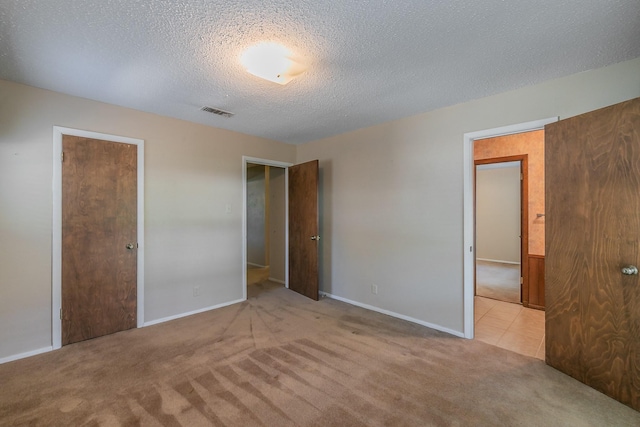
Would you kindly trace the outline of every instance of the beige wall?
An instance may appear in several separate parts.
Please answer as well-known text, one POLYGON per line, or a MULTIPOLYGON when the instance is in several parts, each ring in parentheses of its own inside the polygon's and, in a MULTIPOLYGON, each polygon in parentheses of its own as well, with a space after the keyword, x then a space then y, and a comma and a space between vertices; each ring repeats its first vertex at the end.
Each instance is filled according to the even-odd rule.
POLYGON ((51 346, 51 269, 53 125, 145 139, 145 235, 146 241, 145 322, 200 309, 242 298, 242 155, 291 162, 295 159, 295 146, 43 90, 0 80, 0 326, 0 359, 51 346), (200 286, 201 297, 193 298, 192 286, 200 286), (226 204, 232 205, 232 214, 225 213, 226 204))
POLYGON ((476 257, 480 259, 517 263, 521 263, 521 244, 520 235, 521 221, 520 168, 519 163, 515 166, 485 169, 477 168, 476 173, 476 257))
POLYGON ((0 358, 51 346, 51 305, 52 125, 56 125, 145 139, 146 278, 145 287, 146 322, 238 299, 242 297, 242 155, 288 162, 321 159, 321 289, 354 301, 366 303, 456 332, 463 331, 462 262, 463 133, 555 116, 567 117, 640 96, 640 59, 631 61, 376 126, 294 147, 276 142, 11 83, 0 80, 0 325, 0 358), (192 286, 201 286, 201 298, 192 297, 192 286), (372 282, 379 286, 378 296, 370 293, 372 282), (225 204, 233 205, 233 213, 225 214, 225 204))
POLYGON ((483 130, 557 116, 565 118, 640 96, 640 58, 604 68, 578 74, 482 99, 304 144, 298 147, 297 162, 320 159, 321 181, 322 289, 343 298, 394 312, 453 331, 461 332, 463 328, 463 172, 463 133, 483 130), (378 295, 371 294, 371 283, 378 284, 378 295))
POLYGON ((544 131, 541 130, 478 140, 474 144, 474 159, 477 160, 527 154, 528 168, 528 221, 529 255, 545 255, 545 217, 537 217, 537 213, 545 213, 544 156, 544 131))

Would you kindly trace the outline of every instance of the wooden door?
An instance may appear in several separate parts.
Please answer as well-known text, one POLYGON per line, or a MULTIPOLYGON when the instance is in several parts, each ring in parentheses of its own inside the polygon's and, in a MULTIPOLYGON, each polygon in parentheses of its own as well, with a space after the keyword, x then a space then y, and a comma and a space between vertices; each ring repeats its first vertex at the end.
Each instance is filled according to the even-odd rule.
POLYGON ((318 245, 319 241, 318 201, 319 163, 316 160, 302 164, 289 167, 289 285, 290 289, 315 300, 319 299, 318 245))
POLYGON ((137 146, 128 144, 63 135, 62 196, 62 345, 68 344, 136 327, 137 318, 137 146))
POLYGON ((638 275, 624 275, 621 270, 624 266, 640 264, 639 242, 640 236, 640 98, 551 124, 545 128, 546 196, 546 363, 596 389, 640 411, 640 281, 638 275))

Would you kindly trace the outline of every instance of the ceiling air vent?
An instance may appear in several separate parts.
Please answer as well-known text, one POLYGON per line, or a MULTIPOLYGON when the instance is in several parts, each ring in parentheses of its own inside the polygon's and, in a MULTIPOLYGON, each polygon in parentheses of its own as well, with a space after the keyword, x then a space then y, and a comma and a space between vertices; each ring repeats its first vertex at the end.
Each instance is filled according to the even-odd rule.
POLYGON ((203 106, 200 111, 203 111, 214 114, 224 117, 229 118, 233 116, 235 114, 230 112, 222 110, 207 106, 203 106))

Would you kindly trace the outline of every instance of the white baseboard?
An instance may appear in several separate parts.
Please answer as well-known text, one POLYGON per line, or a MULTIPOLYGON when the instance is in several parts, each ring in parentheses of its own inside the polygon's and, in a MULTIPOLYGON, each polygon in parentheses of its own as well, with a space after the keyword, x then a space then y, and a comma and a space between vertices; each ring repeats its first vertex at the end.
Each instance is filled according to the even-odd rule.
POLYGON ((453 335, 457 337, 464 338, 464 333, 447 328, 407 316, 373 306, 344 298, 321 291, 320 294, 326 297, 347 303, 356 306, 369 310, 404 320, 424 326, 433 329, 453 335))
MULTIPOLYGON (((404 320, 459 337, 464 339, 464 334, 460 332, 434 324, 397 313, 366 304, 351 300, 321 291, 320 294, 323 296, 386 315, 404 320)), ((181 318, 243 302, 243 298, 232 301, 200 309, 143 323, 143 327, 150 326, 181 318)), ((2 364, 21 359, 52 351, 53 347, 50 346, 6 357, 0 359, 0 364, 2 364)), ((285 282, 277 279, 269 278, 269 280, 279 283, 285 284, 285 282)))
POLYGON ((2 364, 29 357, 44 353, 49 352, 53 350, 52 346, 42 348, 6 357, 0 359, 0 364, 2 364))
POLYGON ((284 285, 286 285, 286 282, 283 280, 277 279, 270 277, 267 279, 270 281, 284 285))
MULTIPOLYGON (((144 327, 166 322, 172 320, 220 308, 245 301, 241 299, 236 300, 196 310, 189 312, 163 318, 144 323, 143 326, 144 327)), ((51 346, 6 357, 0 359, 0 364, 2 364, 21 359, 52 351, 54 347, 51 346)))
POLYGON ((480 258, 476 258, 476 260, 481 261, 491 262, 498 263, 511 264, 518 265, 522 264, 519 262, 507 261, 503 260, 499 260, 480 258))
POLYGON ((143 327, 151 326, 173 320, 213 310, 239 303, 245 301, 244 299, 240 299, 228 302, 188 312, 166 317, 143 323, 143 327))
POLYGON ((252 266, 258 268, 266 268, 270 266, 266 265, 262 265, 254 263, 248 262, 247 263, 248 266, 252 266))

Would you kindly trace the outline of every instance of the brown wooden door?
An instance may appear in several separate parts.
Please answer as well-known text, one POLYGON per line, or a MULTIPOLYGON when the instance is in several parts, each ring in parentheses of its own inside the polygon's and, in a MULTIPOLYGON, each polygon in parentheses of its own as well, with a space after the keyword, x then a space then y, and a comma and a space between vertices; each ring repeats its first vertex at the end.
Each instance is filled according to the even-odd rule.
POLYGON ((289 278, 289 289, 315 300, 319 299, 318 243, 319 238, 318 211, 318 198, 319 164, 317 160, 289 167, 289 278))
POLYGON ((545 130, 546 194, 546 363, 596 389, 640 411, 640 276, 622 274, 622 268, 628 265, 640 265, 640 98, 548 125, 545 130))
POLYGON ((63 135, 62 196, 62 345, 68 344, 136 327, 137 303, 137 146, 134 145, 63 135), (127 248, 130 243, 134 248, 127 248))

